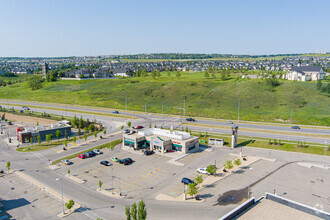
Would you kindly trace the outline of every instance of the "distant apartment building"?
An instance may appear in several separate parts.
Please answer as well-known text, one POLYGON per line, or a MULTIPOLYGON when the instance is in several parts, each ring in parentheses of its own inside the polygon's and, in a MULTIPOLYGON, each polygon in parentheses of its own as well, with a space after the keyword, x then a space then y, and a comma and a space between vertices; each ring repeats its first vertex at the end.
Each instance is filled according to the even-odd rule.
POLYGON ((289 80, 302 81, 314 81, 321 80, 325 79, 325 73, 322 67, 323 66, 315 66, 311 65, 309 66, 297 66, 291 67, 290 71, 286 74, 285 78, 289 80))

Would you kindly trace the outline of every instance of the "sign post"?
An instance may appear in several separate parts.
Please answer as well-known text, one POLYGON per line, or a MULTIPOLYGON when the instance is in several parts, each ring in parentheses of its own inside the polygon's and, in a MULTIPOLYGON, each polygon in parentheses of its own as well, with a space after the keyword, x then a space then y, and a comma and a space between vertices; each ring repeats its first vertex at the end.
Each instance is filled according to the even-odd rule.
POLYGON ((238 132, 237 134, 238 130, 238 126, 233 126, 232 129, 232 142, 231 147, 234 148, 237 146, 237 142, 238 132))

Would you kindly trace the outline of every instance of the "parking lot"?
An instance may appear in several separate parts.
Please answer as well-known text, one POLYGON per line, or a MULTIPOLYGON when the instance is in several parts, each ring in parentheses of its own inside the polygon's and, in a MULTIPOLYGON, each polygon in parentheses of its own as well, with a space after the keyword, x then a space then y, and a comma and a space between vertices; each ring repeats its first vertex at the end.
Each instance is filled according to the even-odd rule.
POLYGON ((11 174, 4 175, 4 176, 0 178, 1 180, 2 204, 3 202, 4 206, 1 210, 7 214, 12 219, 35 219, 34 213, 38 212, 38 219, 57 219, 55 216, 62 211, 62 203, 57 199, 49 195, 45 192, 41 190, 37 187, 22 179, 12 172, 11 174))

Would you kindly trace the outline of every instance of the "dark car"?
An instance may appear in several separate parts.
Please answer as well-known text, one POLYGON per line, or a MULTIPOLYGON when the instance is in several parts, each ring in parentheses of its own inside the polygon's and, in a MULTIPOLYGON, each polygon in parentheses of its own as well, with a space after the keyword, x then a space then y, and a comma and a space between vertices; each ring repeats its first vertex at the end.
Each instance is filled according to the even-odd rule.
POLYGON ((298 126, 293 126, 290 128, 295 129, 300 129, 300 127, 298 126))
POLYGON ((87 157, 94 157, 96 154, 92 151, 90 151, 86 153, 87 155, 87 157))
POLYGON ((145 127, 142 126, 137 126, 136 129, 141 129, 145 127))
POLYGON ((111 166, 112 164, 108 161, 101 161, 100 164, 106 166, 111 166))
POLYGON ((114 111, 111 113, 118 114, 120 113, 118 111, 114 111))
POLYGON ((190 183, 195 183, 195 182, 188 178, 182 178, 181 183, 183 183, 185 185, 192 184, 190 183))
POLYGON ((8 124, 9 125, 13 125, 13 123, 9 121, 8 124))
POLYGON ((128 165, 132 163, 134 161, 132 159, 128 158, 120 160, 119 161, 120 164, 128 165))
POLYGON ((129 129, 125 129, 124 132, 125 133, 130 133, 130 130, 129 129))
POLYGON ((148 156, 153 154, 154 152, 149 150, 145 150, 147 151, 144 151, 144 155, 148 156))
POLYGON ((194 123, 195 119, 191 118, 188 118, 185 120, 189 121, 193 121, 194 123))

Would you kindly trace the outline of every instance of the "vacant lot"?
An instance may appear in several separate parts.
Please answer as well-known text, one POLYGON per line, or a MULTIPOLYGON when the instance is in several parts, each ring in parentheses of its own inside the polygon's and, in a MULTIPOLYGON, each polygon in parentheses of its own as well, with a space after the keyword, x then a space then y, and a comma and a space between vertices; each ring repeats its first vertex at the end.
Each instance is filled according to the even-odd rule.
MULTIPOLYGON (((52 124, 57 122, 58 121, 47 119, 35 117, 26 116, 18 115, 7 113, 6 114, 5 112, 5 116, 7 120, 16 122, 21 123, 31 123, 36 124, 37 122, 41 125, 47 125, 52 124)), ((2 116, 4 113, 1 113, 2 116)))
POLYGON ((44 82, 42 89, 32 91, 28 86, 27 82, 20 83, 0 89, 0 98, 6 99, 7 89, 10 99, 20 99, 20 88, 24 93, 21 98, 25 100, 59 103, 64 103, 125 109, 125 101, 127 96, 127 110, 144 111, 146 106, 148 112, 162 112, 162 103, 164 103, 164 113, 177 114, 183 114, 182 109, 185 98, 186 115, 232 119, 237 119, 238 105, 240 101, 240 120, 279 122, 289 122, 291 109, 293 110, 292 123, 301 124, 323 125, 330 126, 328 118, 330 114, 330 99, 328 95, 320 93, 316 88, 316 82, 299 82, 281 81, 280 87, 270 88, 263 79, 251 80, 246 79, 237 81, 232 78, 225 81, 220 80, 220 74, 216 74, 216 79, 211 78, 205 78, 203 73, 182 73, 179 78, 175 77, 176 72, 172 72, 170 77, 166 72, 162 72, 160 77, 137 77, 125 79, 92 80, 76 81, 59 81, 51 83, 44 82))

